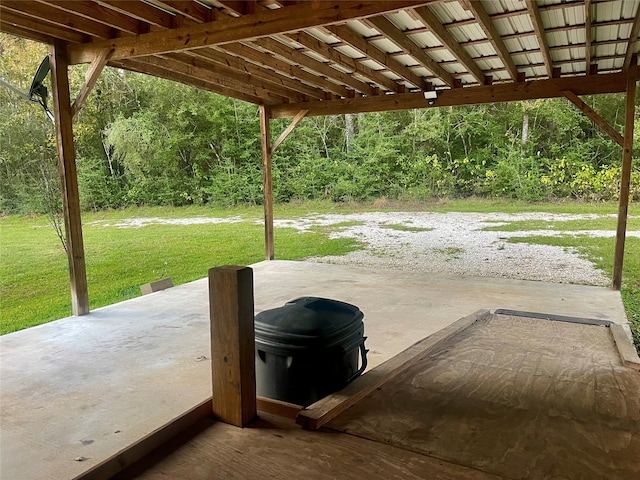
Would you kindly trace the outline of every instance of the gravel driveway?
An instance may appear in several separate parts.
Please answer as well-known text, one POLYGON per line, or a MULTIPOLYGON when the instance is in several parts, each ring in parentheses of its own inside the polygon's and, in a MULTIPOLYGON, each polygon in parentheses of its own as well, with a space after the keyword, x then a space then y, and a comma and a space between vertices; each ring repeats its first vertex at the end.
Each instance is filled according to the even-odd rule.
MULTIPOLYGON (((501 213, 461 213, 394 212, 390 213, 365 213, 332 215, 313 215, 295 220, 276 220, 275 225, 283 227, 292 227, 303 231, 317 226, 336 225, 337 231, 330 236, 356 238, 365 245, 364 249, 341 256, 316 257, 309 261, 328 263, 473 276, 498 277, 565 283, 600 285, 610 285, 610 279, 589 261, 580 257, 574 249, 552 246, 508 242, 508 238, 535 235, 586 235, 606 237, 615 237, 615 231, 599 231, 595 230, 566 232, 553 230, 505 232, 495 231, 483 231, 485 227, 521 220, 535 220, 558 221, 601 218, 597 215, 575 215, 540 213, 505 214, 501 213)), ((628 232, 629 236, 638 236, 639 232, 628 232)))

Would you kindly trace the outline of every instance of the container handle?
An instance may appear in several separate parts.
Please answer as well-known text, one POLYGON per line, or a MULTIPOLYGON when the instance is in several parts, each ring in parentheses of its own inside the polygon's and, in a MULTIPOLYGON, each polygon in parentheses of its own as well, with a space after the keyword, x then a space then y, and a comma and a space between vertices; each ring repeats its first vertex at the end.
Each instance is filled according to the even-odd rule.
POLYGON ((367 355, 368 351, 365 347, 365 341, 367 337, 363 337, 362 341, 359 347, 361 354, 361 367, 348 379, 347 383, 350 383, 363 373, 367 366, 367 355))

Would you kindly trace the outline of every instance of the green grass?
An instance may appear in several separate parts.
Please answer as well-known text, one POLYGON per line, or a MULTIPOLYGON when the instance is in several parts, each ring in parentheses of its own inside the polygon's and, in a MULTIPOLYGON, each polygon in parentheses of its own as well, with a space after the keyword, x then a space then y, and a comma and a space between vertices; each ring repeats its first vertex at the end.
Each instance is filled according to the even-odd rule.
POLYGON ((464 253, 464 249, 457 247, 448 247, 440 249, 436 249, 437 252, 445 255, 453 259, 459 259, 461 254, 464 253))
MULTIPOLYGON (((122 215, 123 211, 85 216, 84 238, 90 305, 92 309, 140 295, 139 285, 170 276, 175 285, 205 277, 210 267, 226 264, 251 264, 264 259, 263 226, 250 221, 231 224, 181 225, 151 225, 139 228, 118 228, 90 223, 96 220, 115 220, 134 215, 140 217, 161 215, 151 209, 141 209, 141 211, 128 211, 129 215, 122 215)), ((21 218, 12 216, 0 220, 0 252, 2 256, 0 267, 0 330, 2 334, 71 315, 66 255, 52 229, 44 218, 21 218)), ((326 234, 315 232, 301 233, 294 229, 282 228, 275 231, 277 258, 285 260, 301 259, 321 255, 341 255, 361 247, 359 243, 351 239, 328 239, 326 234)), ((190 212, 174 209, 161 216, 190 216, 190 212)))
POLYGON ((417 232, 423 232, 432 231, 434 228, 423 227, 419 227, 409 226, 401 224, 384 224, 379 227, 386 229, 390 229, 398 231, 417 232))
MULTIPOLYGON (((542 230, 565 231, 610 230, 615 232, 618 220, 614 217, 604 217, 595 219, 584 219, 560 221, 532 220, 513 221, 500 225, 496 225, 483 228, 484 231, 501 231, 505 232, 542 230)), ((633 217, 628 219, 627 226, 627 230, 640 230, 640 218, 633 217)))

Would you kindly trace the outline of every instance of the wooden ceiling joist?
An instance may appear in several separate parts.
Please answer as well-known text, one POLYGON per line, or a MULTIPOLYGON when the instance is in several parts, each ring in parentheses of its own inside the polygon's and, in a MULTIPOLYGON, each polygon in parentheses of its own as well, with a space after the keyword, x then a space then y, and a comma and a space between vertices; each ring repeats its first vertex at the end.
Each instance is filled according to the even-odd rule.
POLYGON ((459 62, 480 84, 484 84, 484 73, 463 47, 457 42, 453 36, 440 22, 436 16, 427 6, 414 9, 415 14, 426 24, 430 31, 452 54, 459 62))
POLYGON ((344 84, 363 94, 372 94, 373 91, 371 86, 359 80, 351 75, 338 70, 326 63, 321 62, 301 53, 294 49, 282 43, 271 38, 262 38, 254 41, 254 44, 277 55, 303 67, 309 68, 334 81, 338 84, 344 84))
POLYGON ((214 21, 216 18, 216 11, 207 7, 200 3, 187 0, 155 0, 156 4, 161 5, 168 10, 189 20, 199 23, 204 23, 214 21))
POLYGON ((124 16, 128 16, 153 26, 169 29, 174 26, 173 16, 154 7, 146 3, 141 2, 114 0, 98 0, 95 2, 124 16))
POLYGON ((52 6, 69 14, 76 14, 90 21, 95 21, 104 25, 120 31, 135 35, 146 32, 146 27, 142 21, 127 16, 119 15, 115 11, 89 1, 76 1, 72 2, 60 0, 55 1, 48 1, 47 4, 52 6))
POLYGON ((254 46, 233 43, 235 44, 227 44, 222 47, 216 47, 217 50, 229 52, 257 65, 272 69, 278 73, 298 80, 308 85, 320 88, 326 92, 330 92, 341 97, 348 97, 348 90, 342 86, 315 75, 304 70, 300 67, 278 59, 272 54, 255 49, 254 46))
POLYGON ((538 42, 540 50, 542 54, 548 77, 552 77, 553 68, 553 64, 549 50, 548 42, 540 12, 537 4, 535 0, 526 0, 527 9, 529 10, 536 38, 538 42))
POLYGON ((372 69, 361 64, 358 60, 343 54, 331 46, 304 32, 296 32, 298 33, 287 34, 288 38, 321 55, 332 62, 357 74, 361 77, 366 78, 368 82, 375 83, 387 90, 394 91, 399 91, 399 85, 391 79, 372 69))
POLYGON ((469 88, 446 89, 441 91, 434 105, 429 105, 421 93, 390 94, 373 97, 349 99, 337 99, 330 102, 310 102, 303 104, 278 105, 271 107, 272 118, 291 118, 303 108, 308 110, 307 116, 319 116, 350 113, 359 113, 420 108, 456 106, 563 97, 562 91, 571 90, 577 95, 625 92, 627 75, 623 73, 612 74, 561 78, 524 82, 509 83, 469 88))
POLYGON ((432 72, 437 77, 450 87, 455 87, 455 80, 452 74, 447 71, 427 54, 414 42, 387 19, 383 16, 379 16, 368 20, 371 24, 387 38, 412 57, 420 64, 432 72))
POLYGON ((592 34, 592 11, 591 0, 585 0, 585 63, 585 70, 587 74, 590 74, 591 66, 592 60, 591 62, 592 34))
POLYGON ((517 78, 517 70, 509 52, 499 33, 493 24, 482 3, 478 0, 466 0, 466 4, 474 16, 478 24, 484 32, 487 38, 493 46, 497 54, 500 58, 510 76, 514 82, 517 78))
POLYGON ((280 9, 260 11, 256 13, 235 18, 223 18, 213 22, 172 29, 167 32, 153 32, 133 37, 124 37, 83 45, 69 45, 69 56, 72 64, 87 63, 93 59, 97 51, 107 48, 114 48, 114 59, 120 59, 174 52, 262 37, 301 30, 306 28, 340 23, 350 19, 358 19, 415 6, 419 6, 429 2, 410 0, 370 0, 358 2, 354 1, 336 3, 332 2, 318 2, 313 4, 314 8, 310 8, 305 2, 280 9))
POLYGON ((324 28, 329 32, 339 38, 346 44, 357 50, 367 57, 368 57, 382 65, 386 65, 387 69, 412 84, 417 88, 422 88, 423 80, 403 65, 394 59, 388 54, 367 42, 367 40, 361 37, 348 27, 344 25, 332 25, 324 28))
POLYGON ((84 43, 90 40, 89 36, 80 32, 64 28, 46 21, 39 20, 2 8, 2 4, 0 4, 0 23, 2 26, 2 31, 21 37, 27 38, 44 43, 48 43, 55 38, 65 41, 75 43, 84 43))
POLYGON ((637 43, 640 30, 640 7, 638 7, 634 21, 632 25, 631 31, 627 45, 624 63, 623 64, 623 71, 627 71, 631 64, 632 59, 635 53, 635 47, 637 43))

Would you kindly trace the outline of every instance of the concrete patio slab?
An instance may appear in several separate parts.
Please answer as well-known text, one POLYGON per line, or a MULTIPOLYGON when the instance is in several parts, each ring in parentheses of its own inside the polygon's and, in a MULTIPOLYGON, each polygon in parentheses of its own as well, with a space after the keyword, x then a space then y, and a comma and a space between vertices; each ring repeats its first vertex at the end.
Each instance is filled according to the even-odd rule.
MULTIPOLYGON (((71 317, 0 337, 0 396, 2 405, 0 439, 0 479, 28 479, 73 478, 211 396, 207 279, 193 282, 99 309, 84 317, 71 317)), ((619 292, 600 287, 472 277, 434 276, 419 272, 380 270, 299 262, 271 261, 254 265, 256 313, 300 296, 322 296, 357 304, 364 313, 370 368, 395 355, 420 339, 481 308, 494 309, 500 308, 608 320, 625 325, 626 319, 619 292)))

